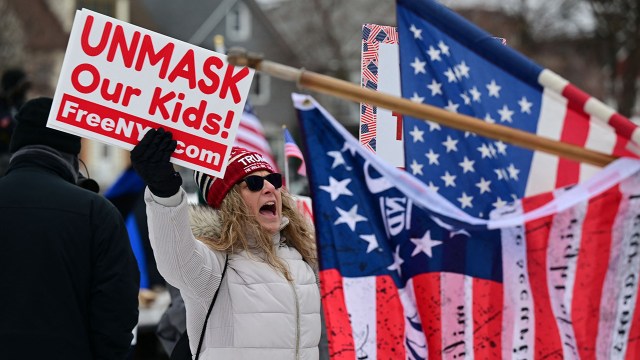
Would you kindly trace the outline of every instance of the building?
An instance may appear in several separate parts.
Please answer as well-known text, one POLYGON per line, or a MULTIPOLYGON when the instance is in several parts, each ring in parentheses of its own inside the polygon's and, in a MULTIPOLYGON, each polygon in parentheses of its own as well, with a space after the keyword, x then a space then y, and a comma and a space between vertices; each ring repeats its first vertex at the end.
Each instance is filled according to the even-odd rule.
MULTIPOLYGON (((298 67, 301 63, 265 16, 256 2, 252 0, 232 0, 179 2, 168 0, 0 0, 0 70, 22 65, 35 84, 29 97, 53 95, 61 67, 75 11, 82 8, 87 8, 180 40, 213 50, 216 35, 222 36, 227 47, 238 46, 263 55, 268 59, 298 67)), ((262 122, 268 137, 274 142, 274 150, 278 157, 281 145, 281 125, 294 126, 296 121, 290 95, 297 86, 256 72, 251 88, 250 101, 262 122)), ((89 173, 106 189, 129 164, 129 152, 94 141, 84 140, 81 157, 87 165, 89 173)))

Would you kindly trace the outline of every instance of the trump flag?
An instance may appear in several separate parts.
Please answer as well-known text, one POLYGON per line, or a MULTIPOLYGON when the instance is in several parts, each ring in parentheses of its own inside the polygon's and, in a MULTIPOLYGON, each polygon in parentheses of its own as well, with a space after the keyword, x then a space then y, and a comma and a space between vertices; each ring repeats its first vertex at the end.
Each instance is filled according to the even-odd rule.
MULTIPOLYGON (((543 68, 504 44, 502 40, 485 32, 434 0, 397 0, 397 12, 402 96, 417 102, 437 106, 452 112, 473 116, 483 121, 511 127, 607 154, 635 157, 640 133, 633 123, 551 71, 543 68)), ((498 208, 513 200, 584 181, 597 172, 599 168, 518 147, 504 142, 477 136, 472 133, 450 129, 435 123, 405 116, 404 125, 406 169, 469 214, 487 218, 491 210, 498 208)))
POLYGON ((637 308, 640 238, 640 161, 633 159, 618 160, 590 179, 574 187, 523 199, 493 212, 490 220, 469 216, 410 174, 386 163, 367 150, 309 96, 293 95, 304 137, 318 246, 321 292, 332 359, 488 359, 606 358, 633 359, 640 356, 640 314, 637 308))

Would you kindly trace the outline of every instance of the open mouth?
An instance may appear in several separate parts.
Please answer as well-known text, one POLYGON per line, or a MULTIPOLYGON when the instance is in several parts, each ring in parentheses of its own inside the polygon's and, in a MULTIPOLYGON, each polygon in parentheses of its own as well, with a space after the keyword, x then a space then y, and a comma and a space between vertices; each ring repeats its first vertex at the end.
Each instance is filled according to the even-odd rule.
POLYGON ((273 201, 271 201, 266 203, 259 209, 260 214, 267 215, 276 215, 276 209, 275 202, 273 201))

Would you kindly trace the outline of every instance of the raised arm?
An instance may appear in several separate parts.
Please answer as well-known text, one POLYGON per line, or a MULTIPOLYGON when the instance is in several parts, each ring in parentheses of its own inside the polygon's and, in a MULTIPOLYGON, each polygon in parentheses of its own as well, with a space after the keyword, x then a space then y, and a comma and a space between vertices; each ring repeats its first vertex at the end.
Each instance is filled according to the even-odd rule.
POLYGON ((210 298, 217 286, 212 288, 211 284, 219 284, 224 256, 213 251, 194 238, 190 228, 186 193, 181 188, 182 180, 179 173, 175 171, 169 160, 176 147, 176 141, 172 139, 171 133, 161 129, 149 130, 138 145, 131 152, 132 165, 148 187, 145 193, 150 240, 159 271, 168 282, 182 291, 197 297, 210 298))

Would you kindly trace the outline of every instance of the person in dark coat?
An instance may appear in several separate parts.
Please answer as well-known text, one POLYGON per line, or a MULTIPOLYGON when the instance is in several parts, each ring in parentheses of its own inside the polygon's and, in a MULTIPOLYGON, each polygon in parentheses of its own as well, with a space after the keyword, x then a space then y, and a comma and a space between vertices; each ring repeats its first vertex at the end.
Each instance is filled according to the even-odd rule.
POLYGON ((82 144, 79 137, 47 128, 46 124, 52 103, 51 98, 38 98, 27 102, 16 115, 18 122, 10 144, 12 155, 6 175, 0 179, 0 282, 2 289, 0 296, 0 359, 124 359, 132 341, 132 331, 138 320, 138 303, 139 273, 122 217, 113 205, 99 195, 78 186, 78 155, 82 144))
POLYGON ((0 82, 0 178, 5 173, 9 158, 9 145, 12 133, 16 125, 15 116, 18 110, 26 100, 26 96, 31 84, 27 77, 26 73, 20 69, 7 69, 2 75, 0 82))

